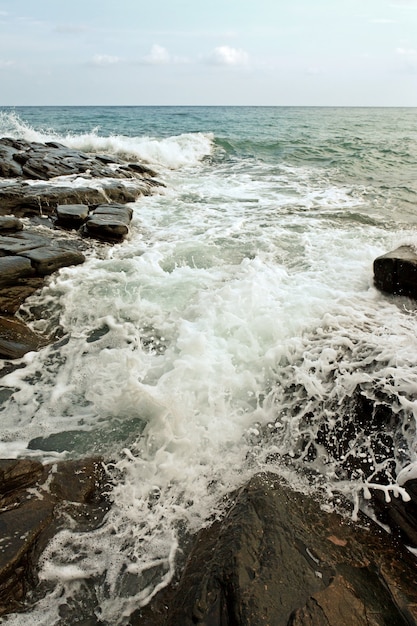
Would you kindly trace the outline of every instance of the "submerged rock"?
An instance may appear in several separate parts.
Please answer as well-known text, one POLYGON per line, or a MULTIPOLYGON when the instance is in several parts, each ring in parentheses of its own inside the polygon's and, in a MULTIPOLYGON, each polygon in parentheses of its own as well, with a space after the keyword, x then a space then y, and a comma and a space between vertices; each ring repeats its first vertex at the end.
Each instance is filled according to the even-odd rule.
POLYGON ((377 626, 417 624, 417 590, 415 584, 417 569, 414 558, 378 526, 362 516, 356 524, 334 512, 325 512, 314 498, 293 491, 273 474, 257 475, 237 495, 233 505, 223 520, 215 522, 198 534, 179 581, 159 594, 151 603, 131 619, 132 626, 146 625, 183 626, 267 625, 280 626, 364 626, 370 624, 377 626))
POLYGON ((408 296, 417 299, 417 254, 411 246, 400 246, 400 247, 377 258, 374 262, 374 281, 377 288, 390 294, 408 296))

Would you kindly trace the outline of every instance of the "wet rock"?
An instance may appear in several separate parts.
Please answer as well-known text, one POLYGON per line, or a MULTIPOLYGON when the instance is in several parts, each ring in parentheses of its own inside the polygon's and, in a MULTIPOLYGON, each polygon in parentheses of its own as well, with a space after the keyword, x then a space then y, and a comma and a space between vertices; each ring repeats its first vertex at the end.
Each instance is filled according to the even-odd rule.
POLYGON ((133 213, 132 209, 120 204, 110 204, 106 205, 101 205, 95 209, 85 225, 86 233, 90 236, 101 239, 111 241, 123 239, 129 232, 129 226, 133 213))
POLYGON ((11 232, 19 231, 23 229, 23 224, 19 219, 12 216, 0 216, 0 232, 9 231, 7 232, 13 231, 11 232))
MULTIPOLYGON (((34 277, 32 278, 28 278, 18 279, 9 285, 2 285, 0 292, 0 315, 10 316, 15 314, 26 299, 36 291, 41 288, 44 282, 43 278, 39 277, 34 277)), ((2 260, 0 257, 0 269, 2 260)), ((11 257, 17 259, 21 257, 11 257)))
POLYGON ((30 260, 19 256, 0 256, 0 288, 12 284, 19 279, 25 277, 33 275, 34 273, 30 260))
POLYGON ((66 205, 58 205, 56 211, 59 222, 69 227, 78 228, 88 218, 89 212, 89 206, 82 204, 70 204, 66 205))
POLYGON ((47 245, 49 243, 49 239, 27 231, 23 231, 10 236, 0 236, 0 255, 15 255, 47 245))
POLYGON ((25 608, 23 604, 26 593, 37 584, 36 564, 40 553, 50 538, 59 530, 68 524, 80 531, 94 528, 100 523, 107 509, 107 502, 103 494, 104 482, 103 462, 99 458, 59 463, 43 467, 40 463, 28 460, 4 460, 0 462, 0 488, 7 493, 2 500, 2 508, 0 512, 0 615, 25 608), (73 521, 69 522, 69 516, 73 521))
POLYGON ((27 326, 17 318, 0 317, 0 358, 9 359, 15 359, 20 358, 28 352, 37 350, 48 342, 46 339, 35 333, 27 326))
POLYGON ((155 172, 143 164, 134 164, 132 168, 124 161, 116 157, 102 156, 71 149, 56 142, 49 142, 45 144, 7 138, 1 138, 0 143, 0 176, 6 178, 28 178, 34 180, 47 180, 60 176, 85 173, 95 177, 130 178, 137 176, 154 178, 155 172))
POLYGON ((388 500, 384 491, 379 489, 371 489, 372 501, 372 505, 377 518, 382 523, 389 527, 394 537, 406 545, 417 549, 417 478, 406 482, 403 486, 407 493, 410 499, 406 501, 401 497, 390 496, 388 500))
POLYGON ((53 519, 53 503, 34 499, 20 505, 17 509, 1 512, 0 517, 0 533, 2 538, 0 554, 0 615, 18 608, 20 602, 24 597, 29 587, 34 581, 30 560, 30 552, 40 535, 51 523, 53 519))
POLYGON ((19 460, 13 459, 0 459, 0 497, 2 498, 7 494, 15 490, 25 488, 34 485, 42 476, 44 469, 43 465, 39 461, 28 459, 19 460))
POLYGON ((401 295, 411 297, 417 300, 417 254, 411 246, 401 246, 400 247, 377 258, 374 262, 374 278, 375 286, 382 291, 396 295, 401 295))
POLYGON ((49 245, 51 246, 44 246, 21 253, 21 255, 29 259, 33 267, 37 274, 42 276, 50 274, 63 267, 80 264, 85 261, 85 256, 80 252, 76 250, 66 249, 62 247, 55 246, 49 245))
POLYGON ((131 619, 132 626, 144 625, 187 626, 261 625, 288 626, 363 626, 371 624, 377 626, 417 624, 417 590, 415 584, 417 570, 414 558, 378 526, 362 516, 356 524, 334 512, 325 512, 314 498, 293 491, 273 474, 255 476, 237 495, 234 503, 223 520, 201 531, 198 535, 179 581, 163 592, 131 619))
POLYGON ((124 203, 136 201, 139 196, 151 193, 150 188, 138 181, 135 185, 126 186, 116 181, 103 180, 101 188, 97 189, 92 187, 83 186, 77 187, 51 185, 29 185, 25 183, 14 183, 7 186, 0 185, 0 215, 7 215, 12 214, 19 217, 31 217, 41 215, 55 215, 57 206, 67 204, 85 204, 91 206, 96 206, 105 202, 117 202, 124 203))

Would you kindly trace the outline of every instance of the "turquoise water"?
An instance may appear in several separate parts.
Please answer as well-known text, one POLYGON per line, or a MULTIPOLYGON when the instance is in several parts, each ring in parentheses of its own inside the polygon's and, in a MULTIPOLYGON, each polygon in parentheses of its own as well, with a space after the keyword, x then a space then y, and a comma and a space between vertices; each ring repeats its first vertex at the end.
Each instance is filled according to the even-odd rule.
MULTIPOLYGON (((296 488, 344 492, 357 506, 362 506, 370 483, 380 480, 388 490, 398 488, 398 474, 415 468, 416 369, 417 339, 414 301, 382 295, 373 287, 372 262, 379 255, 404 243, 416 246, 417 164, 417 109, 369 109, 242 107, 32 107, 0 110, 0 134, 40 141, 55 140, 83 150, 105 152, 150 163, 166 186, 135 202, 131 236, 121 244, 108 249, 93 245, 85 265, 62 270, 50 278, 42 291, 30 299, 20 313, 37 329, 61 335, 61 341, 22 359, 22 368, 2 378, 1 457, 26 456, 50 460, 100 453, 116 464, 108 469, 115 481, 111 508, 103 526, 92 534, 61 533, 44 552, 40 576, 56 587, 31 613, 31 624, 66 624, 59 616, 59 605, 73 602, 78 616, 94 611, 106 625, 124 624, 131 611, 149 601, 156 589, 170 581, 175 568, 180 528, 200 529, 226 493, 264 467, 286 476, 296 488), (393 410, 395 418, 389 426, 350 429, 350 421, 357 397, 393 410), (79 591, 88 583, 90 599, 85 604, 79 591)), ((26 620, 13 615, 5 623, 18 624, 26 620)), ((76 177, 69 182, 75 185, 85 182, 76 177)))

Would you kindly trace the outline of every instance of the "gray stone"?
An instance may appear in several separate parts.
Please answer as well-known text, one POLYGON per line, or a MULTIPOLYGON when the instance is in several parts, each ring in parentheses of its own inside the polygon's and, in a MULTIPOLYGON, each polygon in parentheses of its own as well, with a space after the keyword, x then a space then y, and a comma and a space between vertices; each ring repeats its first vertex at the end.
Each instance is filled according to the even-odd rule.
POLYGON ((19 256, 0 256, 0 287, 13 284, 17 280, 21 278, 33 275, 34 271, 29 260, 19 256))
POLYGON ((128 234, 129 230, 129 226, 133 213, 132 209, 123 205, 117 204, 99 205, 87 221, 85 225, 87 233, 91 236, 106 240, 120 240, 128 234))
POLYGON ((86 220, 89 214, 89 209, 88 205, 82 204, 68 204, 66 205, 58 205, 56 209, 57 216, 59 220, 63 222, 74 223, 78 225, 86 220))
POLYGON ((390 294, 407 296, 412 298, 417 299, 417 254, 411 246, 401 246, 395 250, 381 256, 374 260, 374 281, 377 288, 390 294))
POLYGON ((66 249, 51 245, 49 246, 44 246, 28 251, 22 252, 21 255, 29 259, 37 274, 44 276, 52 273, 63 267, 80 264, 85 261, 85 257, 80 251, 66 249))
POLYGON ((29 232, 24 231, 20 233, 17 233, 11 236, 0 236, 0 253, 5 256, 23 253, 26 251, 35 249, 48 244, 49 240, 45 237, 40 236, 29 232))

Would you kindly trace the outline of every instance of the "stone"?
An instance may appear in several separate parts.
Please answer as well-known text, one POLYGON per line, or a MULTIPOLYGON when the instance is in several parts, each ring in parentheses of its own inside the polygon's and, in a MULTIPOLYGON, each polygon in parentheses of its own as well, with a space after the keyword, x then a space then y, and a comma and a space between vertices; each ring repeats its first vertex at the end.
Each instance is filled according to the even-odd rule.
POLYGON ((135 202, 139 196, 151 193, 150 186, 139 181, 127 186, 117 181, 103 180, 101 189, 84 186, 72 187, 64 184, 51 186, 46 184, 38 185, 30 185, 22 182, 12 183, 7 186, 0 185, 0 215, 7 215, 12 214, 18 217, 31 217, 39 215, 54 215, 58 205, 71 204, 85 204, 91 206, 96 206, 108 201, 125 203, 130 202, 135 202))
POLYGON ((198 533, 179 580, 156 596, 154 600, 131 618, 131 626, 177 626, 221 626, 228 625, 251 626, 371 626, 409 626, 417 624, 416 562, 411 554, 375 523, 361 515, 357 523, 335 512, 326 512, 314 497, 295 492, 274 474, 257 475, 236 494, 226 516, 198 533))
POLYGON ((68 204, 66 205, 58 205, 56 209, 57 217, 59 221, 77 227, 86 220, 89 214, 89 209, 88 205, 82 204, 68 204))
POLYGON ((26 459, 8 459, 0 461, 0 485, 5 493, 0 492, 2 507, 0 511, 0 615, 24 609, 25 596, 37 583, 37 561, 42 550, 53 535, 64 526, 66 520, 71 528, 81 531, 96 528, 101 522, 109 504, 103 495, 104 473, 102 460, 97 458, 74 461, 68 461, 45 466, 38 462, 26 459))
POLYGON ((47 245, 49 243, 49 239, 26 231, 19 233, 17 233, 11 236, 0 236, 0 255, 3 254, 4 256, 11 255, 15 255, 47 245))
MULTIPOLYGON (((2 285, 0 292, 0 315, 11 316, 15 314, 26 299, 36 291, 41 288, 44 282, 43 277, 35 277, 18 279, 9 285, 2 285)), ((0 269, 2 264, 2 259, 10 258, 15 259, 19 259, 24 257, 0 257, 0 269)), ((32 273, 33 269, 30 263, 32 273)))
POLYGON ((21 253, 21 255, 29 259, 37 274, 44 276, 52 273, 63 267, 80 264, 85 261, 85 257, 82 253, 78 251, 50 245, 51 246, 44 246, 21 253))
POLYGON ((400 497, 390 497, 388 502, 383 491, 378 489, 371 489, 372 501, 371 499, 372 506, 378 520, 385 525, 389 527, 393 536, 403 543, 413 548, 417 548, 417 478, 406 482, 403 486, 407 493, 410 499, 405 501, 400 497))
POLYGON ((23 229, 23 224, 19 219, 12 216, 0 216, 0 232, 9 231, 19 231, 23 229))
POLYGON ((20 608, 19 603, 23 598, 29 588, 34 582, 34 575, 31 562, 31 552, 39 536, 52 523, 54 507, 53 502, 42 500, 32 499, 15 508, 0 513, 0 534, 1 538, 0 563, 0 615, 10 611, 20 608))
POLYGON ((33 485, 39 480, 42 475, 44 470, 43 465, 39 461, 28 459, 19 460, 13 459, 0 459, 0 498, 15 490, 25 488, 33 485))
POLYGON ((129 230, 129 225, 132 218, 133 212, 131 208, 118 204, 110 204, 108 205, 100 205, 95 209, 85 225, 86 233, 90 236, 106 240, 120 240, 128 234, 129 230))
POLYGON ((400 247, 377 258, 374 262, 374 282, 376 287, 380 290, 391 294, 407 296, 412 298, 417 299, 417 254, 411 246, 400 246, 400 247))
POLYGON ((13 284, 17 280, 21 278, 33 275, 34 273, 30 260, 19 256, 0 256, 0 287, 13 284))
POLYGON ((47 343, 46 339, 38 335, 22 322, 16 318, 0 317, 0 358, 7 359, 15 359, 20 358, 29 351, 35 351, 47 343))

